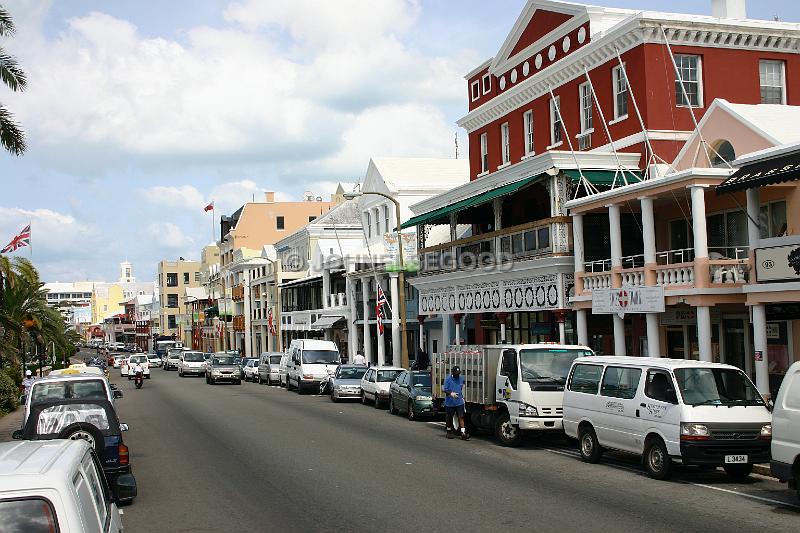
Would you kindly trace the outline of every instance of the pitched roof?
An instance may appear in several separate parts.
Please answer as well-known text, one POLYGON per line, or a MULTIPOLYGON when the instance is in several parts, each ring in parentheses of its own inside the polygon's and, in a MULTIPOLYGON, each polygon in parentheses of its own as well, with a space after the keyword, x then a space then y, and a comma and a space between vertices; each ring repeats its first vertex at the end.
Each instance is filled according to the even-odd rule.
POLYGON ((742 104, 732 103, 719 99, 719 105, 761 134, 767 139, 778 145, 800 140, 800 131, 797 126, 800 122, 800 106, 795 106, 771 104, 742 104))
POLYGON ((421 158, 380 157, 371 159, 371 163, 375 168, 391 191, 414 189, 415 190, 445 190, 466 183, 469 178, 469 161, 465 159, 421 158))
POLYGON ((331 224, 342 225, 361 225, 361 215, 358 206, 357 200, 347 200, 337 205, 308 224, 310 226, 326 226, 331 224))

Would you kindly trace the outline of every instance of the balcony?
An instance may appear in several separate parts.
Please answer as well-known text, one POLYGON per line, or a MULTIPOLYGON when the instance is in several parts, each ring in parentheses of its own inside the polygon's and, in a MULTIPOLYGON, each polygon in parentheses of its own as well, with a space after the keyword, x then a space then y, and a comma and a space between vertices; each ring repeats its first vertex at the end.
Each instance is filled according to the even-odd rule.
POLYGON ((233 317, 232 325, 235 332, 244 332, 245 328, 245 317, 242 315, 237 315, 233 317))
POLYGON ((232 287, 232 299, 235 301, 240 301, 244 300, 244 286, 242 285, 239 285, 232 287))
POLYGON ((343 307, 347 306, 347 299, 345 293, 335 293, 327 296, 328 302, 328 307, 330 308, 343 307))

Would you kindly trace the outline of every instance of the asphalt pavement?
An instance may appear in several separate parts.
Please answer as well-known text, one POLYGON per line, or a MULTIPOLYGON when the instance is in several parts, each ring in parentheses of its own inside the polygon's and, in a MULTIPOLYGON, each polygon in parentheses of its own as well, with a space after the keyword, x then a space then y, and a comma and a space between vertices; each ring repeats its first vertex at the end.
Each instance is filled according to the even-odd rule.
POLYGON ((467 442, 445 439, 442 421, 414 422, 356 403, 332 403, 327 397, 297 394, 275 387, 250 383, 208 386, 203 378, 179 378, 176 372, 152 369, 152 378, 138 391, 114 369, 111 376, 126 395, 118 403, 120 419, 131 427, 125 435, 140 493, 133 505, 124 508, 123 524, 131 532, 226 531, 492 531, 504 530, 553 531, 587 530, 596 531, 796 531, 800 520, 800 505, 793 492, 769 477, 755 476, 745 483, 734 483, 722 473, 681 469, 671 482, 649 480, 632 457, 612 455, 599 465, 582 464, 572 443, 561 438, 528 439, 521 448, 511 449, 500 447, 488 437, 478 436, 467 442))

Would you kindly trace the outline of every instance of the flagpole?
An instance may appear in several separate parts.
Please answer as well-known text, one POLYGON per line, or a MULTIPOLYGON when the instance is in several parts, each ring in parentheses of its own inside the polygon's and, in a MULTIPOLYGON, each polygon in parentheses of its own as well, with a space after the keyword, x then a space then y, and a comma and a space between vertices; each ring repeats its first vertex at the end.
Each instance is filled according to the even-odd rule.
POLYGON ((32 264, 33 261, 32 258, 32 219, 29 219, 29 258, 32 264))

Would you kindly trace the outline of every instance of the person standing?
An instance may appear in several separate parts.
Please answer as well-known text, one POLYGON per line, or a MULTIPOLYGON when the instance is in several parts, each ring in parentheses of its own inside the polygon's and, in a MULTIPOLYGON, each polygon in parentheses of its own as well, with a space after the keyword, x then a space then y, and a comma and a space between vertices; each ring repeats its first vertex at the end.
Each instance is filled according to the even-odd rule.
POLYGON ((358 365, 366 365, 366 360, 364 356, 361 352, 360 350, 359 350, 353 359, 353 364, 358 365))
POLYGON ((462 440, 469 440, 470 436, 466 432, 464 419, 465 415, 465 402, 463 396, 464 379, 460 374, 460 367, 456 366, 451 368, 451 373, 446 379, 444 383, 443 390, 446 395, 445 399, 446 421, 446 437, 450 439, 454 438, 453 431, 453 420, 454 416, 458 416, 459 424, 460 436, 462 440))
POLYGON ((25 370, 25 379, 23 379, 20 385, 22 392, 22 397, 23 403, 27 401, 27 397, 34 382, 36 378, 33 378, 31 370, 25 370))

